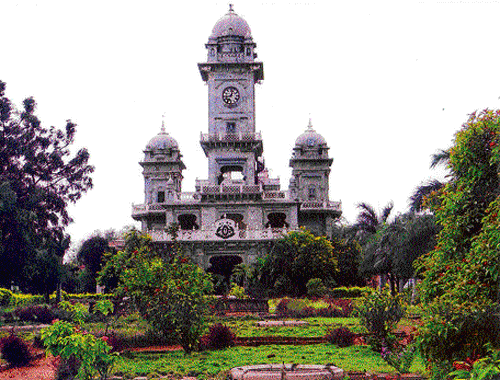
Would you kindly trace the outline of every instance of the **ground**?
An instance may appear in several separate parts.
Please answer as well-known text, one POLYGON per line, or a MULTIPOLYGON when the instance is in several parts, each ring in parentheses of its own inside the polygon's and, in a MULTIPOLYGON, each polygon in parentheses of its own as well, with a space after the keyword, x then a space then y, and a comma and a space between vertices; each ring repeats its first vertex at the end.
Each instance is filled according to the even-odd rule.
POLYGON ((51 356, 48 357, 42 352, 37 353, 37 357, 31 365, 27 367, 13 368, 2 367, 0 370, 0 380, 14 379, 25 380, 52 380, 55 378, 56 370, 56 365, 55 358, 51 356))

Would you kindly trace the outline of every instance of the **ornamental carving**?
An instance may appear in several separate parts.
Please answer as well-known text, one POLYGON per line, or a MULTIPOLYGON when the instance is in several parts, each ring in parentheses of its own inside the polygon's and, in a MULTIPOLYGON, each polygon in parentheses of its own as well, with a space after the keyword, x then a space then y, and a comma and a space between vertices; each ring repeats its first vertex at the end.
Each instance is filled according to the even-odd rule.
POLYGON ((236 223, 231 219, 223 218, 215 222, 215 228, 216 230, 215 235, 221 238, 226 239, 227 239, 235 235, 236 225, 236 223))

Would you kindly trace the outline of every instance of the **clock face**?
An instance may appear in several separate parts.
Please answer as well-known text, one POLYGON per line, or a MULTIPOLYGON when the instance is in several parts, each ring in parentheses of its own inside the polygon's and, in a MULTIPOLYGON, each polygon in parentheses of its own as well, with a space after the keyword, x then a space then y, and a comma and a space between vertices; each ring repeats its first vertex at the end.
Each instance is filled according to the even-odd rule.
POLYGON ((228 105, 235 105, 238 103, 240 96, 238 89, 234 87, 228 87, 223 90, 222 94, 222 98, 224 102, 228 105))

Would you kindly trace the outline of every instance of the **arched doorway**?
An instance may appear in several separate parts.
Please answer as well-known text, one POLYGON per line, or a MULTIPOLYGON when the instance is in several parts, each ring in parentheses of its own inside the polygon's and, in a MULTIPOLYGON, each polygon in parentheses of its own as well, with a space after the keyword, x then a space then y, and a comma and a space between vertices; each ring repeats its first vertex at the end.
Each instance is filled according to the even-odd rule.
POLYGON ((241 257, 237 255, 215 255, 217 256, 212 256, 209 260, 210 265, 206 272, 213 274, 214 280, 214 286, 216 294, 223 294, 229 290, 229 282, 232 271, 235 266, 242 263, 243 261, 241 257))

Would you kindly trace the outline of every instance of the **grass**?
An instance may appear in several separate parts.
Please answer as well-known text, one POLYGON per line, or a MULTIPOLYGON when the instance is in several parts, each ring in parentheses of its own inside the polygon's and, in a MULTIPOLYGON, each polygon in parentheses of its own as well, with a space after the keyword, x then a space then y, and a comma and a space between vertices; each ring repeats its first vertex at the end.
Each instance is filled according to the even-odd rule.
MULTIPOLYGON (((345 348, 341 348, 328 344, 319 345, 293 346, 272 345, 256 347, 234 347, 217 351, 196 352, 188 356, 184 355, 183 351, 174 351, 163 353, 126 353, 121 356, 114 370, 114 374, 146 375, 152 373, 165 374, 172 374, 179 377, 188 375, 196 376, 200 379, 205 379, 227 371, 234 367, 246 365, 276 363, 325 364, 332 364, 348 371, 395 372, 393 368, 387 365, 379 355, 365 346, 353 346, 345 348)), ((424 372, 424 364, 418 357, 411 368, 412 372, 424 372)))
POLYGON ((286 336, 309 337, 318 337, 326 335, 328 328, 341 325, 347 327, 354 332, 364 332, 363 328, 359 323, 357 318, 327 318, 317 317, 301 319, 310 324, 302 326, 284 326, 256 327, 257 320, 247 320, 243 321, 239 320, 221 321, 226 325, 238 336, 244 337, 265 336, 286 336))

